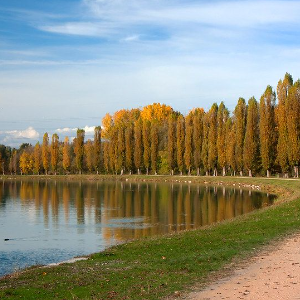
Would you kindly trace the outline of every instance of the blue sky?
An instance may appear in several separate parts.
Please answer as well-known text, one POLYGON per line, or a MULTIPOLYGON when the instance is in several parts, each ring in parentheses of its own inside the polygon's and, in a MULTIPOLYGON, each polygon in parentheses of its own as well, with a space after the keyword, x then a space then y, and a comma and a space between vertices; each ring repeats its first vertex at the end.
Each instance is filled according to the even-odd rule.
POLYGON ((0 143, 16 146, 25 141, 33 143, 41 139, 44 132, 58 132, 62 140, 65 135, 74 136, 76 127, 86 128, 88 138, 93 134, 93 126, 100 125, 104 114, 124 108, 140 107, 155 102, 165 103, 184 113, 195 107, 209 108, 213 102, 224 102, 231 111, 240 96, 248 99, 253 95, 258 99, 268 84, 276 88, 277 82, 288 71, 296 80, 299 76, 300 64, 300 1, 258 1, 126 0, 1 0, 0 8, 0 143))

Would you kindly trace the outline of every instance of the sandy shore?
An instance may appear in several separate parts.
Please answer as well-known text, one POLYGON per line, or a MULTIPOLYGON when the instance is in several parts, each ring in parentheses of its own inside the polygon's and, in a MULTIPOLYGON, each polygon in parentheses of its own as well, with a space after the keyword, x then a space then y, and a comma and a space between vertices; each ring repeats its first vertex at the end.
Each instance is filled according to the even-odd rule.
POLYGON ((210 285, 203 290, 198 292, 193 292, 184 299, 195 300, 232 299, 244 299, 248 300, 269 299, 287 300, 292 299, 300 299, 300 233, 280 242, 278 245, 270 247, 270 249, 264 251, 248 263, 236 269, 233 274, 215 282, 210 285))

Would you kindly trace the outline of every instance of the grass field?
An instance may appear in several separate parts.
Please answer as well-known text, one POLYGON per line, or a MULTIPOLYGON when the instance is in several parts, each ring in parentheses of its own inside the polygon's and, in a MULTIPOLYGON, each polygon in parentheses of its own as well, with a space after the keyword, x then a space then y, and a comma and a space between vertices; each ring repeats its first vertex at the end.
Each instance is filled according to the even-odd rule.
MULTIPOLYGON (((166 297, 177 297, 196 284, 206 283, 212 272, 220 270, 233 261, 250 256, 264 245, 300 229, 300 180, 291 180, 259 178, 207 177, 136 176, 123 176, 120 180, 147 181, 190 181, 204 184, 233 185, 242 187, 257 186, 263 191, 277 194, 278 198, 273 206, 241 216, 237 218, 200 229, 152 238, 146 238, 125 244, 113 247, 103 252, 91 255, 87 261, 79 261, 73 264, 65 264, 54 267, 40 268, 35 267, 19 273, 4 277, 0 281, 0 299, 160 299, 166 297)), ((114 176, 74 176, 67 179, 98 180, 114 179, 114 176)), ((66 180, 63 176, 51 176, 48 178, 66 180)))

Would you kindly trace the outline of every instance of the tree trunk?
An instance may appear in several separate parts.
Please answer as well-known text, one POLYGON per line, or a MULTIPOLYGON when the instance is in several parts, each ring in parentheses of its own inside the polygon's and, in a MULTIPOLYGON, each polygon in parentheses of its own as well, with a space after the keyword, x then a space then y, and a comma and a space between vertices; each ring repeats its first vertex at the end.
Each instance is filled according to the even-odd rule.
POLYGON ((197 176, 201 175, 200 174, 200 170, 198 166, 197 171, 197 176))
POLYGON ((180 172, 180 176, 182 176, 183 172, 181 170, 180 172))
POLYGON ((206 171, 206 176, 209 176, 208 171, 206 171))
POLYGON ((243 177, 243 171, 240 171, 240 176, 243 177))
POLYGON ((172 168, 171 173, 172 177, 174 174, 174 170, 172 168))
POLYGON ((294 177, 297 178, 299 177, 299 173, 298 166, 294 166, 294 177))
POLYGON ((218 169, 214 168, 214 173, 213 171, 214 176, 215 176, 219 175, 217 174, 217 170, 218 169))
POLYGON ((270 175, 270 170, 267 170, 267 176, 269 179, 270 175))
POLYGON ((138 167, 138 175, 140 175, 140 169, 138 167))
POLYGON ((132 171, 130 169, 129 174, 130 175, 132 175, 132 171))
POLYGON ((188 170, 188 174, 190 177, 191 173, 191 168, 189 166, 188 170))
POLYGON ((149 170, 147 166, 146 171, 146 175, 150 174, 149 173, 149 170))
POLYGON ((226 167, 224 166, 222 170, 222 176, 226 176, 226 167))
POLYGON ((252 171, 253 170, 249 169, 249 177, 252 177, 252 171))
POLYGON ((123 168, 122 167, 120 175, 122 176, 124 171, 123 172, 123 168))
POLYGON ((236 176, 236 171, 234 169, 233 174, 233 176, 236 176))

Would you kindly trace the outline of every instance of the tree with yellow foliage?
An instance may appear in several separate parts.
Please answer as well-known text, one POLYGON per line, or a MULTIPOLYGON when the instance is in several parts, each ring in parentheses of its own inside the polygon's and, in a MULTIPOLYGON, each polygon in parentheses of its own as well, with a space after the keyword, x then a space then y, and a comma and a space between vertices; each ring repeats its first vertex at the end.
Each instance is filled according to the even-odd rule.
POLYGON ((42 152, 42 161, 46 176, 48 174, 49 166, 49 138, 48 133, 45 133, 43 137, 42 152))
POLYGON ((42 162, 41 159, 41 148, 39 142, 37 142, 34 148, 34 172, 39 175, 41 167, 42 162))
POLYGON ((85 131, 82 129, 78 129, 76 138, 74 140, 74 149, 76 165, 77 169, 79 172, 79 174, 82 174, 83 167, 84 149, 84 143, 85 131))
POLYGON ((51 161, 52 169, 56 176, 58 163, 59 155, 59 138, 57 134, 55 132, 52 136, 51 151, 51 161))
POLYGON ((68 172, 71 164, 70 151, 69 138, 67 137, 66 136, 64 140, 63 153, 63 169, 66 171, 64 172, 68 172))

